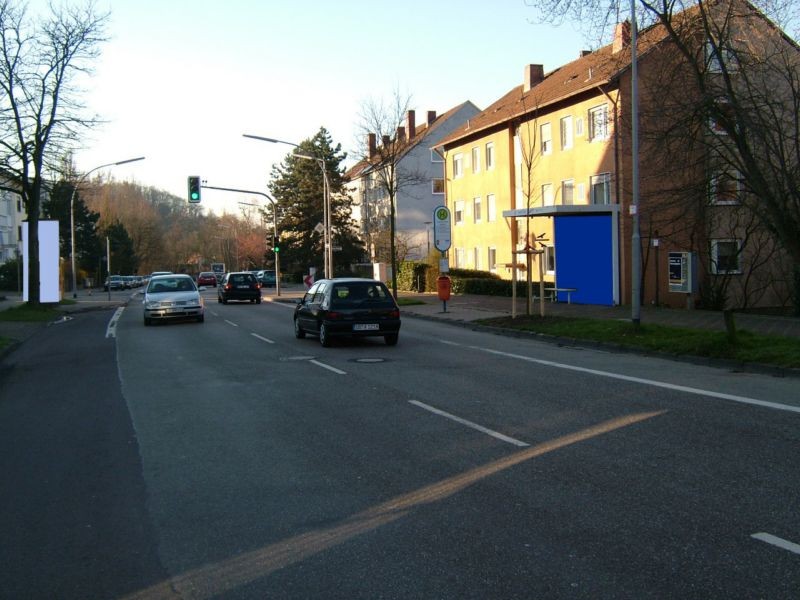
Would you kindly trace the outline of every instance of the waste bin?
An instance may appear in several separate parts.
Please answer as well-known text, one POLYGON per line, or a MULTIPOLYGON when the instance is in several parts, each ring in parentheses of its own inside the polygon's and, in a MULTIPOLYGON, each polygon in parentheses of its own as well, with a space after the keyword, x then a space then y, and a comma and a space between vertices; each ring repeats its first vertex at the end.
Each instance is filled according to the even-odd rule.
POLYGON ((450 276, 442 275, 437 278, 437 288, 438 298, 442 301, 446 301, 450 299, 451 291, 451 281, 450 276))

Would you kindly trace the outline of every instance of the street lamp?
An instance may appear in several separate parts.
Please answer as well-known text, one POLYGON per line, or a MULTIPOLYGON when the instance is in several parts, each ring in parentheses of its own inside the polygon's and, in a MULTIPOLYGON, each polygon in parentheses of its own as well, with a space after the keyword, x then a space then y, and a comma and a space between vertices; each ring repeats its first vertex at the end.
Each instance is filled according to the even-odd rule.
POLYGON ((141 157, 133 158, 115 162, 100 165, 91 169, 82 175, 74 184, 70 201, 70 222, 71 244, 70 253, 71 251, 71 273, 73 298, 77 298, 76 268, 75 267, 75 234, 74 211, 74 202, 78 186, 82 182, 93 172, 106 167, 117 166, 146 159, 143 156, 141 157))
MULTIPOLYGON (((317 161, 320 166, 323 177, 323 226, 324 232, 323 236, 324 250, 324 270, 326 278, 331 278, 333 274, 331 223, 330 187, 325 160, 321 158, 300 153, 294 152, 293 156, 304 159, 317 161)), ((278 139, 248 134, 243 134, 243 137, 273 143, 284 144, 292 146, 296 148, 300 148, 299 144, 278 139)))

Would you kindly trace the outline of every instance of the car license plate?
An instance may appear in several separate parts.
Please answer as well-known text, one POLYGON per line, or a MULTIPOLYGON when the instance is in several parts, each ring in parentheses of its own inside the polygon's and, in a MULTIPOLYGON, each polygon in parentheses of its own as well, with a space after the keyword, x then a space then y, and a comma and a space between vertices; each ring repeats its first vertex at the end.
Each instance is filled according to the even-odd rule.
POLYGON ((250 286, 246 285, 241 285, 237 286, 237 289, 249 289, 250 286))
POLYGON ((375 323, 368 323, 364 324, 353 324, 353 331, 372 331, 379 330, 379 324, 375 323))

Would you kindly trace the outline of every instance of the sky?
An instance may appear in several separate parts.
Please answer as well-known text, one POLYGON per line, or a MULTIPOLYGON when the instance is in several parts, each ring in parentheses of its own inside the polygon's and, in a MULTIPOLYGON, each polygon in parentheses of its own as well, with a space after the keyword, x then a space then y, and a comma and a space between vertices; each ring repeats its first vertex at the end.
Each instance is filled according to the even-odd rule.
MULTIPOLYGON (((188 175, 200 175, 208 185, 266 192, 272 165, 280 163, 292 147, 243 138, 245 133, 300 143, 325 127, 342 149, 355 156, 360 109, 366 101, 391 100, 396 92, 409 97, 419 120, 430 109, 440 114, 468 100, 483 109, 522 81, 525 64, 542 63, 546 72, 577 58, 585 43, 575 27, 535 24, 536 13, 521 0, 252 0, 95 0, 98 9, 110 12, 107 41, 100 46, 101 56, 84 88, 87 107, 107 123, 89 132, 74 159, 80 173, 108 163, 145 155, 145 160, 103 170, 116 179, 162 189, 186 198, 188 175)), ((203 189, 203 207, 217 213, 238 211, 237 201, 264 202, 257 197, 203 189)), ((42 10, 47 0, 31 0, 29 10, 42 10)))

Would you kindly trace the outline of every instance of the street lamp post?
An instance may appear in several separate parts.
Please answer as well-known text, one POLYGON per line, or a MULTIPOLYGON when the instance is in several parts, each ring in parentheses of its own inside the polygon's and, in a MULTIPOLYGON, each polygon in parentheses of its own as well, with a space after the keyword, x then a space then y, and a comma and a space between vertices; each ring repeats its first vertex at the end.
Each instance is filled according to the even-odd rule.
POLYGON ((100 165, 91 169, 82 175, 75 183, 71 194, 70 205, 70 229, 71 239, 70 243, 71 263, 71 274, 73 298, 77 298, 76 266, 75 265, 75 233, 74 204, 75 198, 79 184, 85 180, 91 173, 103 168, 121 165, 142 160, 146 157, 138 157, 100 165))
MULTIPOLYGON (((304 159, 317 161, 320 166, 323 177, 323 219, 324 269, 326 278, 332 278, 333 272, 331 222, 330 186, 325 162, 322 158, 295 152, 293 156, 304 159)), ((274 143, 290 145, 296 148, 301 148, 298 144, 278 139, 248 134, 243 134, 243 137, 274 143)))

